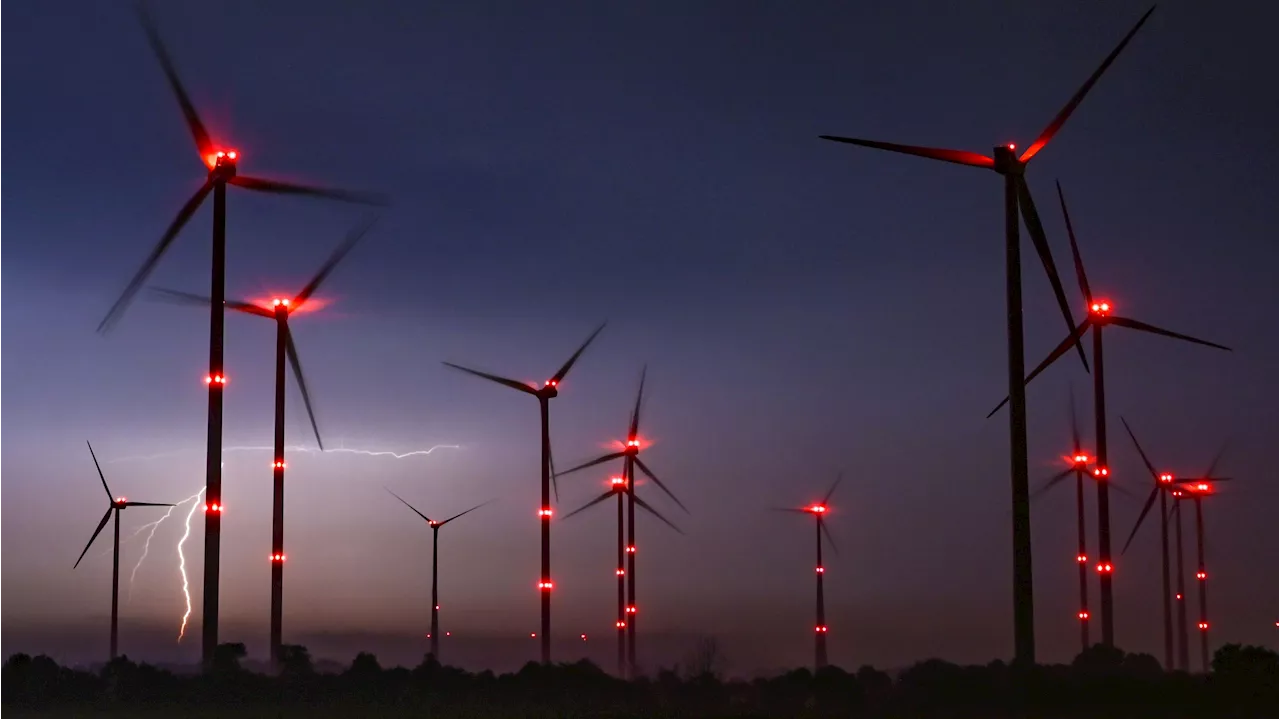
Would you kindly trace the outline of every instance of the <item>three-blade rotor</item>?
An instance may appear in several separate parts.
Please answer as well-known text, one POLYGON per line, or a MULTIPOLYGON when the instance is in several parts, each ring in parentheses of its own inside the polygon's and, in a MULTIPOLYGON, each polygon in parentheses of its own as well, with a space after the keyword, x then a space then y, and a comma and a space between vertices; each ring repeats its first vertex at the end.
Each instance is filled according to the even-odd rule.
POLYGON ((388 488, 384 487, 385 490, 429 524, 433 528, 438 528, 463 516, 491 503, 496 500, 488 500, 441 521, 434 521, 411 504, 388 488))
POLYGON ((171 507, 176 505, 169 503, 157 503, 128 501, 122 498, 117 498, 112 494, 90 443, 86 442, 99 477, 110 504, 72 568, 76 568, 110 519, 113 512, 120 511, 129 507, 143 506, 154 507, 171 507))
POLYGON ((366 205, 385 206, 389 201, 382 195, 322 187, 240 175, 235 172, 236 152, 222 152, 211 138, 177 72, 174 64, 153 20, 143 3, 138 3, 137 10, 142 27, 183 113, 201 159, 210 170, 209 175, 180 210, 97 328, 100 333, 108 332, 121 318, 165 252, 211 191, 220 183, 233 185, 244 189, 275 194, 299 195, 366 205))

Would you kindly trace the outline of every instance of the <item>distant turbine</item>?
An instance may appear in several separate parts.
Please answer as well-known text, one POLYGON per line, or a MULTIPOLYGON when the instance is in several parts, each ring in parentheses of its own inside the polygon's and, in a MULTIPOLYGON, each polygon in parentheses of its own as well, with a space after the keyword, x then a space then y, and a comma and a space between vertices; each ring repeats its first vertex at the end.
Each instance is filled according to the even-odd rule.
MULTIPOLYGON (((1013 585, 1015 661, 1027 667, 1035 663, 1034 606, 1027 455, 1025 391, 1022 381, 1024 363, 1021 267, 1018 222, 1021 212, 1069 330, 1074 324, 1040 219, 1024 176, 1027 163, 1049 143, 1095 84, 1153 12, 1154 5, 1141 18, 1020 157, 1015 154, 1015 144, 995 146, 992 157, 971 152, 911 146, 869 140, 823 135, 824 139, 906 154, 968 166, 993 170, 1004 177, 1007 330, 1008 346, 1008 391, 1011 398, 1010 429, 1014 572, 1013 585)), ((1085 362, 1083 348, 1077 344, 1081 360, 1085 362)))
POLYGON ((630 675, 636 674, 637 634, 636 623, 638 611, 636 581, 636 555, 638 550, 636 539, 635 506, 641 502, 635 495, 635 468, 637 467, 680 507, 687 513, 687 509, 680 501, 656 476, 638 456, 641 449, 641 442, 639 438, 639 420, 647 367, 642 369, 639 388, 628 431, 627 438, 622 450, 609 453, 563 472, 557 476, 563 476, 592 466, 624 458, 624 483, 629 501, 627 510, 628 542, 626 547, 627 561, 627 601, 625 613, 629 616, 625 623, 628 645, 628 665, 630 675))
POLYGON ((816 560, 815 568, 816 588, 815 656, 814 663, 815 671, 821 670, 828 665, 827 640, 828 627, 825 620, 825 608, 824 585, 825 566, 822 559, 822 541, 824 534, 831 545, 832 550, 839 553, 835 543, 823 519, 829 510, 828 502, 843 479, 839 475, 822 500, 803 508, 774 508, 778 511, 782 511, 813 514, 815 521, 815 538, 816 560))
POLYGON ((72 569, 76 568, 114 513, 114 536, 111 615, 110 632, 110 659, 115 659, 118 655, 118 598, 120 531, 120 512, 127 508, 140 506, 173 507, 173 504, 126 501, 126 497, 115 497, 110 490, 92 449, 91 444, 87 443, 96 468, 110 504, 78 559, 72 569))
MULTIPOLYGON (((1114 646, 1112 586, 1113 560, 1111 552, 1109 494, 1110 476, 1108 463, 1102 329, 1109 325, 1123 327, 1229 351, 1228 347, 1164 329, 1136 320, 1112 315, 1113 306, 1109 301, 1096 299, 1092 294, 1060 184, 1057 189, 1071 247, 1079 287, 1088 306, 1086 318, 1024 379, 1026 385, 1077 344, 1086 331, 1092 327, 1093 347, 1093 386, 1094 392, 1096 461, 1094 473, 1098 481, 1099 541, 1099 561, 1096 567, 1100 578, 1102 627, 1102 643, 1110 648, 1114 646)), ((1009 401, 1006 397, 989 414, 989 418, 1009 401)))
MULTIPOLYGON (((288 323, 289 315, 301 309, 337 265, 361 239, 372 225, 371 218, 351 231, 319 271, 292 300, 285 298, 274 298, 271 309, 243 301, 228 301, 223 304, 236 311, 273 320, 276 324, 275 383, 272 544, 271 553, 270 660, 273 671, 280 668, 282 645, 283 581, 283 567, 286 557, 283 542, 284 527, 285 415, 286 357, 293 370, 319 449, 324 450, 311 399, 288 323)), ((210 305, 210 298, 173 290, 156 288, 156 294, 173 301, 204 306, 210 305)))
MULTIPOLYGON (((647 503, 628 490, 629 481, 622 477, 612 477, 610 489, 573 512, 564 516, 567 519, 613 496, 617 496, 617 561, 615 572, 617 583, 617 618, 615 624, 617 631, 617 660, 619 677, 628 677, 627 630, 631 623, 628 618, 635 619, 634 605, 629 605, 625 599, 626 577, 627 572, 624 566, 624 557, 634 557, 634 552, 627 552, 627 545, 624 539, 624 497, 632 498, 632 506, 637 505, 680 533, 684 534, 680 529, 647 503)), ((634 519, 634 508, 631 513, 634 519)))
POLYGON ((541 502, 538 512, 541 532, 541 571, 538 586, 540 597, 541 621, 541 660, 543 664, 551 664, 550 621, 551 593, 553 586, 550 567, 551 484, 555 480, 549 433, 549 400, 558 396, 558 386, 587 347, 606 326, 602 323, 570 357, 555 374, 540 387, 446 362, 445 365, 536 397, 539 403, 541 423, 541 502))
POLYGON ((1077 613, 1080 629, 1082 652, 1090 647, 1089 638, 1088 581, 1084 486, 1084 477, 1091 459, 1082 447, 1074 400, 1073 392, 1070 396, 1070 412, 1072 436, 1072 453, 1069 459, 1069 466, 1049 479, 1031 498, 1035 499, 1069 476, 1075 475, 1076 494, 1077 554, 1075 558, 1079 581, 1079 608, 1077 613))
POLYGON ((401 497, 387 489, 389 493, 427 522, 432 531, 433 537, 431 603, 432 601, 430 638, 430 652, 437 662, 441 662, 439 622, 438 567, 439 531, 442 526, 493 501, 489 500, 442 521, 432 520, 401 497))
POLYGON ((237 172, 239 153, 216 142, 211 138, 178 76, 174 65, 144 4, 139 1, 137 8, 143 28, 181 108, 200 158, 209 172, 201 185, 180 210, 98 327, 98 332, 106 332, 121 319, 134 297, 178 234, 208 196, 213 194, 213 214, 209 361, 208 392, 205 535, 202 631, 202 660, 206 670, 210 667, 218 640, 220 549, 220 522, 223 507, 221 493, 222 397, 226 376, 223 364, 226 188, 230 185, 259 192, 307 196, 367 204, 386 204, 384 199, 366 194, 303 185, 241 175, 237 172))

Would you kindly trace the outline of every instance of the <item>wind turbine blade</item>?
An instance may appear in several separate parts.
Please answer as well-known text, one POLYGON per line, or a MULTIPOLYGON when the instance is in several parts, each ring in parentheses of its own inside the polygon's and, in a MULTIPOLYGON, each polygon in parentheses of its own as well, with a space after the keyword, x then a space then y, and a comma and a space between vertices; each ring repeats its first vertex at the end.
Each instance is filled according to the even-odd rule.
POLYGON ((795 513, 807 514, 809 512, 807 510, 798 508, 782 507, 771 507, 770 510, 773 511, 794 512, 795 513))
POLYGON ((614 452, 577 466, 552 476, 564 476, 578 471, 587 468, 610 461, 625 457, 625 452, 614 452))
POLYGON ((443 362, 444 365, 470 374, 482 378, 492 381, 528 394, 536 394, 535 390, 527 384, 495 375, 468 368, 448 362, 443 362))
POLYGON ((105 477, 96 458, 96 454, 94 452, 90 443, 86 441, 88 447, 93 461, 100 477, 101 482, 105 492, 111 502, 115 502, 115 497, 111 492, 105 479, 105 477))
POLYGON ((1069 401, 1073 448, 1073 452, 1079 453, 1081 449, 1080 445, 1081 441, 1078 420, 1074 398, 1074 385, 1069 383, 1069 401))
POLYGON ((565 515, 564 519, 566 519, 584 511, 585 510, 616 495, 618 490, 610 489, 581 507, 565 515))
POLYGON ((385 195, 379 194, 298 184, 240 175, 229 178, 228 183, 245 189, 276 194, 300 195, 328 199, 357 204, 384 207, 390 205, 389 200, 385 195))
POLYGON ((1156 486, 1152 489, 1136 522, 1122 549, 1122 555, 1126 552, 1145 518, 1148 514, 1153 506, 1161 487, 1156 486))
POLYGON ((689 514, 689 511, 680 501, 656 476, 637 456, 633 461, 649 479, 654 482, 685 512, 689 514))
POLYGON ((551 481, 555 502, 559 503, 557 474, 555 468, 554 455, 549 445, 547 451, 549 476, 551 481))
POLYGON ((843 475, 841 471, 837 476, 835 481, 826 494, 823 499, 823 506, 828 502, 838 486, 839 486, 843 479, 843 475))
POLYGON ((1092 303, 1092 296, 1071 221, 1060 182, 1055 181, 1060 204, 1069 238, 1078 283, 1087 305, 1092 303))
POLYGON ((105 526, 110 519, 112 511, 114 511, 114 507, 109 507, 85 547, 72 569, 76 568, 105 526))
POLYGON ((823 522, 820 516, 818 520, 820 529, 830 545, 833 552, 835 552, 838 556, 839 552, 838 547, 825 522, 823 522))
POLYGON ((1112 316, 1108 321, 1113 324, 1132 329, 1168 337, 1228 351, 1232 351, 1230 347, 1164 329, 1139 321, 1128 318, 1112 316))
POLYGON ((1154 11, 1154 4, 1140 19, 1081 87, 1023 154, 1019 161, 1026 163, 1045 146, 1053 138, 1093 86, 1099 79, 1154 11))
POLYGON ((294 310, 304 304, 333 270, 336 266, 357 244, 374 224, 376 220, 376 216, 369 216, 362 223, 351 230, 322 267, 293 301, 294 310))
MULTIPOLYGON (((1090 321, 1086 318, 1080 325, 1049 354, 1024 380, 1024 385, 1029 383, 1055 361, 1069 350, 1073 344, 1077 344, 1079 337, 1083 335, 1090 325, 1090 321)), ((991 417, 1009 401, 1007 396, 988 414, 987 418, 991 417)))
POLYGON ((1127 485, 1121 483, 1117 480, 1113 479, 1107 479, 1109 487, 1119 493, 1119 494, 1132 499, 1137 499, 1137 497, 1127 485))
POLYGON ((573 354, 556 373, 553 377, 553 381, 558 382, 562 381, 568 372, 588 346, 605 327, 607 323, 603 323, 597 327, 578 349, 573 354))
POLYGON ((635 439, 638 433, 642 398, 643 398, 644 388, 647 371, 647 365, 642 367, 642 372, 638 391, 629 429, 628 440, 635 439))
POLYGON ((1212 460, 1206 473, 1206 476, 1212 476, 1216 469, 1229 444, 1230 441, 1228 437, 1222 444, 1212 460))
MULTIPOLYGON (((209 297, 172 289, 156 287, 150 287, 151 294, 157 298, 176 304, 200 306, 207 306, 212 302, 209 297)), ((247 302, 236 300, 224 300, 224 307, 247 314, 251 314, 274 319, 274 314, 265 308, 247 302)))
POLYGON ((1175 478, 1173 481, 1174 484, 1193 484, 1201 482, 1220 482, 1233 481, 1233 477, 1218 477, 1207 476, 1203 477, 1175 478))
POLYGON ((1048 479, 1043 486, 1031 495, 1030 499, 1034 500, 1037 497, 1042 495, 1076 471, 1074 468, 1068 468, 1048 479))
POLYGON ((820 139, 872 148, 975 167, 988 168, 994 168, 994 160, 990 157, 972 152, 907 145, 839 136, 821 135, 820 139))
POLYGON ((97 328, 98 333, 106 332, 120 319, 135 295, 142 286, 163 254, 173 242, 181 228, 186 224, 213 187, 207 180, 182 207, 161 238, 97 328))
MULTIPOLYGON (((1018 197, 1024 220, 1034 245, 1040 258, 1065 321, 1067 328, 1070 332, 1075 324, 1047 239, 1045 232, 1028 185, 1024 177, 1019 176, 1017 180, 1018 197)), ((1085 370, 1089 369, 1082 344, 1077 339, 1076 348, 1085 370)))
POLYGON ((632 494, 631 497, 636 503, 640 507, 654 516, 666 524, 678 533, 684 534, 682 530, 676 525, 666 518, 641 498, 632 494))
POLYGON ((1159 482, 1159 475, 1145 453, 1132 430, 1123 416, 1121 416, 1122 423, 1126 431, 1140 455, 1144 463, 1152 476, 1153 479, 1159 482))
POLYGON ((284 328, 286 343, 286 353, 302 396, 307 413, 320 450, 324 450, 323 443, 318 428, 318 424, 314 412, 310 394, 303 374, 295 344, 286 320, 284 328))
POLYGON ((384 487, 386 491, 423 519, 429 523, 432 521, 429 518, 398 495, 393 492, 388 488, 384 487))
POLYGON ((209 158, 215 151, 212 141, 178 76, 174 65, 160 36, 157 28, 144 2, 137 2, 136 9, 142 26, 154 53, 157 57, 183 112, 187 124, 192 135, 202 162, 207 163, 209 158))
POLYGON ((474 506, 439 523, 440 527, 464 515, 491 503, 496 500, 490 500, 474 506))
POLYGON ((144 506, 157 507, 172 507, 177 505, 170 503, 160 503, 138 502, 129 501, 125 503, 126 507, 144 506))

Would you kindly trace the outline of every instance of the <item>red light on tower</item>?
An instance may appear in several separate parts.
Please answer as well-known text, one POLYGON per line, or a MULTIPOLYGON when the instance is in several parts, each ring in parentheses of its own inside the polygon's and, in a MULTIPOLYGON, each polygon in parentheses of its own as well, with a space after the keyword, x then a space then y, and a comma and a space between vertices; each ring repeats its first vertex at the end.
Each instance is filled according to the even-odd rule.
POLYGON ((1109 302, 1103 301, 1099 302, 1095 302, 1090 305, 1090 310, 1093 314, 1106 316, 1111 308, 1109 302))
POLYGON ((587 642, 587 636, 585 633, 580 635, 581 640, 585 642, 586 640, 587 642))
POLYGON ((1168 473, 1161 473, 1158 478, 1160 483, 1167 484, 1172 483, 1173 479, 1173 475, 1168 473))
POLYGON ((1109 475, 1109 470, 1105 467, 1094 467, 1093 473, 1095 477, 1105 477, 1109 475))
POLYGON ((273 463, 273 467, 282 469, 286 467, 286 463, 282 460, 278 460, 273 463))
POLYGON ((451 636, 451 632, 447 631, 446 632, 446 637, 447 637, 451 636))
POLYGON ((624 484, 625 480, 621 477, 612 477, 610 481, 613 486, 619 486, 624 484))
POLYGON ((1082 564, 1087 562, 1087 556, 1083 554, 1079 554, 1076 558, 1077 562, 1082 564))
POLYGON ((820 633, 825 633, 828 631, 828 627, 824 625, 815 626, 815 632, 820 633))
POLYGON ((1200 483, 1195 486, 1197 491, 1208 491, 1210 486, 1206 483, 1200 483))
POLYGON ((1079 619, 1083 621, 1087 621, 1090 615, 1087 611, 1080 611, 1077 615, 1079 619))
POLYGON ((1197 626, 1202 631, 1207 631, 1210 625, 1206 622, 1199 622, 1197 626))
POLYGON ((1108 562, 1109 563, 1100 563, 1096 565, 1096 571, 1099 573, 1111 574, 1113 570, 1112 564, 1108 562))
POLYGON ((828 510, 824 505, 814 505, 808 508, 809 511, 813 513, 820 514, 824 513, 828 510))
POLYGON ((1090 458, 1085 454, 1077 454, 1072 457, 1072 462, 1077 465, 1082 465, 1088 462, 1090 458))
POLYGON ((630 605, 625 608, 625 612, 628 614, 637 614, 637 609, 634 605, 630 605))
POLYGON ((825 569, 821 566, 817 566, 819 567, 816 567, 816 572, 820 574, 824 573, 825 569))
POLYGON ((221 513, 223 510, 223 506, 218 503, 214 503, 210 504, 204 504, 204 512, 214 512, 221 513))
POLYGON ((554 379, 550 379, 545 382, 545 386, 548 387, 554 388, 558 386, 558 381, 554 379))
POLYGON ((530 638, 536 638, 536 633, 532 632, 530 634, 530 638))
POLYGON ((234 161, 238 158, 238 152, 234 150, 230 150, 232 151, 227 152, 227 158, 234 161))
POLYGON ((540 581, 537 586, 540 590, 545 591, 550 591, 553 587, 553 583, 550 581, 540 581))
POLYGON ((538 511, 538 516, 549 519, 552 515, 552 510, 549 508, 543 508, 538 511))
POLYGON ((625 548, 626 553, 628 553, 632 554, 636 553, 636 548, 634 545, 630 545, 625 548))
POLYGON ((614 626, 618 629, 623 629, 626 627, 626 623, 622 621, 616 621, 614 626))
POLYGON ((1196 576, 1197 580, 1204 581, 1207 577, 1207 573, 1203 571, 1197 571, 1196 576))
POLYGON ((1183 599, 1183 595, 1181 593, 1177 593, 1176 595, 1175 593, 1175 599, 1180 601, 1183 599))
POLYGON ((618 577, 624 576, 625 572, 625 570, 621 568, 615 570, 616 574, 616 576, 620 576, 618 577))
POLYGON ((1009 143, 1008 142, 1007 147, 1010 151, 1014 151, 1016 147, 1017 146, 1013 143, 1009 143))

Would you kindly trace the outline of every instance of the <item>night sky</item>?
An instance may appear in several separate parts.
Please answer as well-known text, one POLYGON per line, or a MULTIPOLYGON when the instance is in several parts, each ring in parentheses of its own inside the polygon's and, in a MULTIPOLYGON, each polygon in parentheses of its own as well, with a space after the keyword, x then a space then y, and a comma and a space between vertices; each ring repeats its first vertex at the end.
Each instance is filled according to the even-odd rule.
MULTIPOLYGON (((623 435, 642 365, 648 364, 645 460, 692 510, 687 516, 648 485, 638 491, 687 532, 681 537, 647 516, 639 528, 641 661, 674 662, 699 634, 719 636, 737 673, 800 665, 812 657, 812 524, 767 508, 811 502, 844 470, 829 521, 841 553, 826 560, 831 661, 893 667, 931 656, 979 663, 1012 655, 1007 417, 982 418, 1006 392, 1001 183, 994 174, 817 140, 830 133, 988 152, 995 143, 1029 143, 1144 10, 1144 3, 431 3, 239 0, 220 3, 156 3, 155 18, 214 138, 240 150, 242 173, 388 192, 395 204, 322 289, 324 306, 291 322, 328 446, 402 453, 455 444, 409 458, 291 451, 287 486, 285 639, 341 661, 366 648, 389 662, 421 659, 428 622, 430 531, 382 489, 386 485, 434 517, 498 499, 442 531, 442 620, 462 657, 506 667, 536 656, 537 412, 533 399, 442 367, 442 359, 532 381, 546 379, 601 320, 610 323, 570 375, 552 409, 552 444, 560 468, 594 457, 623 435)), ((203 486, 208 313, 140 298, 111 335, 93 330, 204 172, 173 97, 127 2, 5 2, 4 96, 8 178, 3 195, 3 651, 47 651, 66 661, 105 657, 110 578, 109 534, 71 571, 105 504, 84 441, 92 441, 115 493, 144 501, 182 501, 203 486)), ((1149 481, 1118 420, 1124 415, 1160 467, 1191 475, 1230 439, 1220 470, 1236 481, 1206 503, 1213 641, 1275 644, 1277 565, 1276 124, 1273 26, 1254 3, 1165 2, 1028 172, 1077 320, 1083 316, 1052 181, 1062 180, 1094 291, 1129 316, 1232 346, 1233 354, 1122 330, 1108 330, 1107 378, 1113 479, 1143 495, 1149 481)), ((265 655, 269 596, 270 463, 270 440, 274 329, 264 320, 228 314, 221 637, 265 655)), ((362 215, 354 206, 229 189, 227 296, 257 298, 296 292, 362 215)), ((557 659, 612 656, 613 513, 608 505, 553 526, 557 659)), ((122 650, 135 659, 192 660, 199 654, 200 521, 185 546, 195 608, 187 639, 174 643, 184 607, 176 546, 190 502, 158 527, 122 612, 122 650)), ((1033 505, 1037 633, 1041 660, 1066 662, 1077 650, 1074 506, 1067 486, 1033 505)), ((1062 361, 1028 390, 1032 487, 1057 471, 1070 442, 1066 403, 1073 385, 1085 428, 1093 408, 1079 362, 1062 361)), ((1160 656, 1158 529, 1152 521, 1117 565, 1117 643, 1160 656)), ((162 261, 150 284, 207 294, 211 207, 205 205, 162 261)), ((1028 369, 1061 339, 1063 324, 1029 242, 1023 241, 1028 369)), ((562 479, 560 515, 602 492, 609 468, 562 479)), ((315 447, 291 380, 289 446, 315 447)), ((1113 534, 1128 535, 1141 500, 1113 498, 1113 534)), ((122 547, 122 603, 146 534, 122 547)), ((126 511, 123 537, 164 511, 126 511)))

